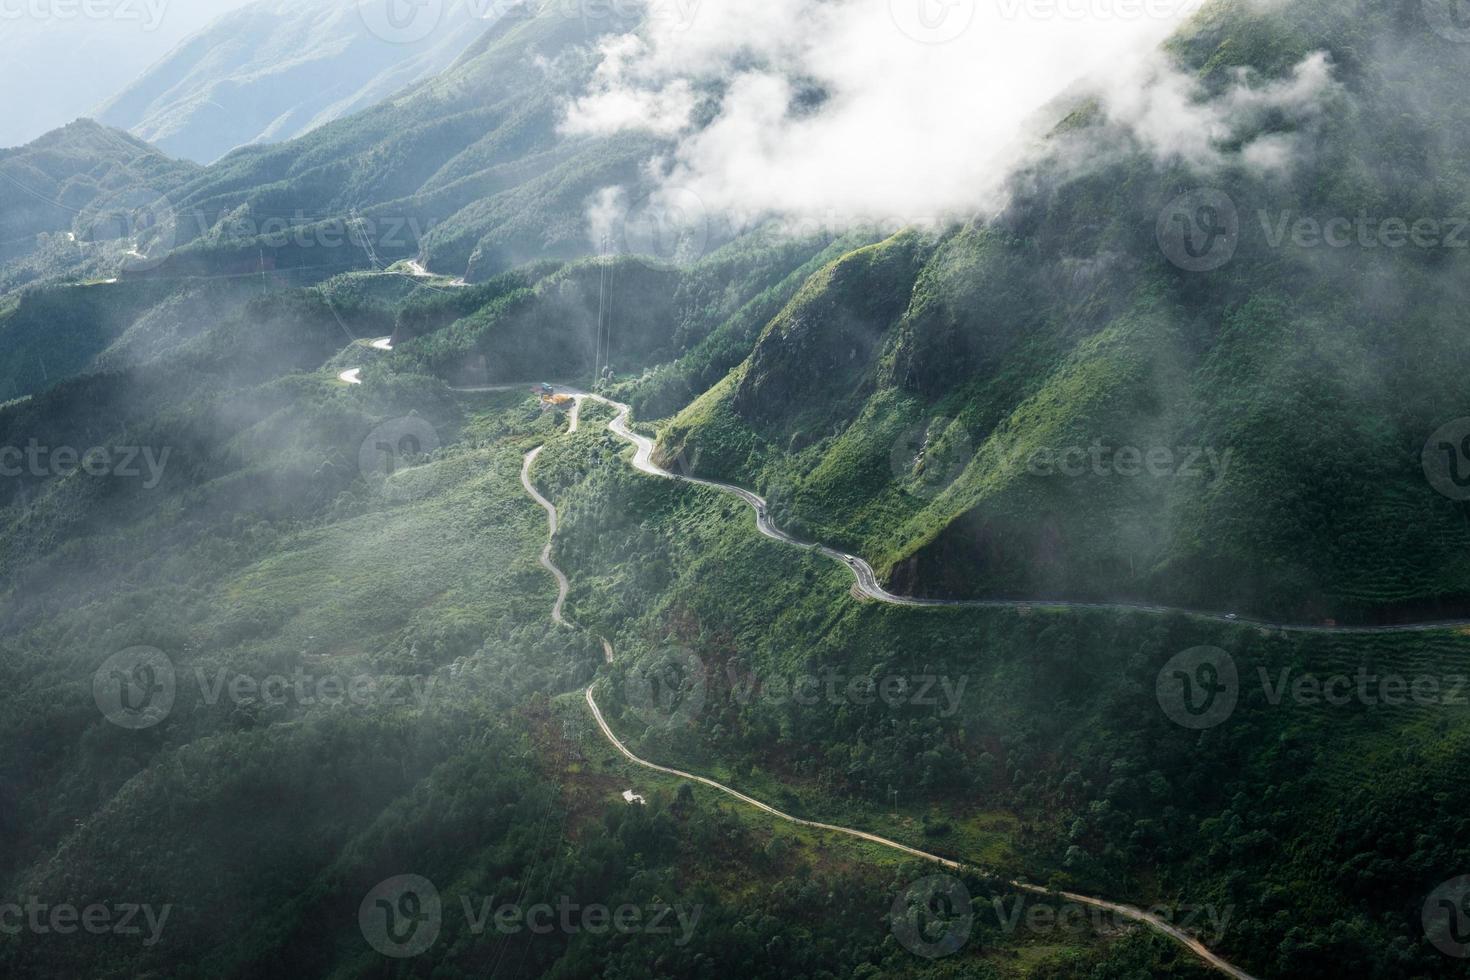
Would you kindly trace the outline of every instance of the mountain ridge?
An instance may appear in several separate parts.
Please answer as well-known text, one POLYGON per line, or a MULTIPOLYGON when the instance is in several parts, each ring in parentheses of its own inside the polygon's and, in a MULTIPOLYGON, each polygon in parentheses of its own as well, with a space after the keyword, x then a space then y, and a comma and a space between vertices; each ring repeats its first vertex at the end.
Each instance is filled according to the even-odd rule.
POLYGON ((259 0, 225 15, 181 44, 93 112, 101 123, 131 132, 173 156, 209 164, 242 146, 277 142, 304 134, 335 119, 372 106, 416 82, 450 67, 475 42, 482 27, 472 0, 460 0, 447 6, 427 36, 410 44, 376 37, 355 4, 343 5, 327 0, 293 3, 282 0, 259 0))

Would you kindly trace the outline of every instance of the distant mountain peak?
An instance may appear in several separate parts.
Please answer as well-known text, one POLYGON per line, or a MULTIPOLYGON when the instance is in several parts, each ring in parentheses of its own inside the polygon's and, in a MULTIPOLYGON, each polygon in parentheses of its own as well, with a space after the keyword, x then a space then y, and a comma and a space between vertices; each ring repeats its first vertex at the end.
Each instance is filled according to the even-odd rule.
POLYGON ((384 37, 361 16, 356 5, 330 0, 261 0, 228 13, 185 41, 97 111, 100 121, 128 131, 174 156, 208 163, 241 146, 287 140, 386 99, 398 91, 449 66, 479 37, 488 21, 481 18, 472 2, 447 3, 421 38, 384 37))

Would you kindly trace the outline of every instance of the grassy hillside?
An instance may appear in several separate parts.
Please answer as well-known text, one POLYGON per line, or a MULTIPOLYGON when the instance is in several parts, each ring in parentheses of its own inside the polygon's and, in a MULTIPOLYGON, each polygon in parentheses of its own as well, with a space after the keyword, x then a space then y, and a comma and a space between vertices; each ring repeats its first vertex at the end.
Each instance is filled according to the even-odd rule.
POLYGON ((162 199, 189 179, 198 168, 170 159, 152 147, 121 132, 82 120, 43 136, 27 146, 0 151, 0 293, 7 293, 38 280, 61 275, 77 278, 123 267, 129 261, 125 253, 134 238, 146 239, 154 233, 162 199))
MULTIPOLYGON (((483 280, 527 261, 547 257, 568 258, 591 251, 583 214, 591 197, 604 186, 638 182, 637 168, 653 150, 647 140, 566 140, 556 133, 560 102, 583 82, 591 66, 579 52, 597 40, 580 19, 564 17, 552 3, 535 15, 503 18, 461 56, 453 67, 368 109, 281 145, 240 149, 204 172, 172 199, 180 212, 205 214, 208 226, 228 217, 246 216, 255 228, 272 218, 286 217, 311 222, 356 217, 371 224, 363 234, 382 261, 422 255, 431 269, 483 280), (553 62, 551 72, 535 67, 541 58, 553 62)), ((176 258, 177 268, 227 264, 240 255, 254 256, 261 243, 234 236, 176 258)), ((323 255, 291 256, 301 248, 292 243, 271 250, 281 266, 324 261, 323 255)))
POLYGON ((603 656, 593 635, 547 626, 554 585, 537 563, 546 523, 517 481, 522 455, 565 424, 522 394, 453 395, 436 379, 395 371, 387 353, 362 388, 337 383, 330 367, 372 354, 359 343, 342 350, 341 324, 389 326, 418 295, 394 277, 351 276, 301 291, 274 291, 185 336, 179 310, 232 299, 205 286, 150 309, 109 357, 109 370, 85 375, 0 412, 1 444, 32 433, 43 446, 136 444, 170 452, 156 482, 112 474, 34 475, 18 483, 0 511, 3 719, 0 725, 0 894, 8 901, 144 903, 166 917, 153 943, 115 934, 82 944, 57 934, 0 935, 0 960, 7 976, 101 975, 252 976, 281 970, 363 977, 380 975, 387 961, 358 926, 359 904, 380 881, 408 873, 429 879, 442 897, 442 931, 425 963, 447 976, 701 976, 738 951, 749 975, 1091 977, 1098 970, 1169 969, 1184 977, 1205 976, 1182 950, 1137 928, 1017 931, 995 911, 1020 899, 993 882, 967 875, 974 937, 960 956, 934 961, 901 947, 887 921, 895 899, 930 870, 878 849, 779 826, 712 793, 630 768, 595 731, 579 695, 603 656), (499 932, 461 911, 486 904, 675 907, 698 917, 687 932, 558 930, 551 936, 499 932), (167 658, 174 698, 159 723, 136 729, 117 726, 98 711, 93 675, 119 653, 143 645, 167 658), (429 427, 439 447, 401 457, 390 476, 360 460, 405 420, 429 427), (620 793, 632 786, 649 801, 630 808, 620 793))
POLYGON ((520 8, 475 38, 448 69, 373 100, 376 104, 281 144, 244 147, 209 167, 177 162, 123 132, 84 121, 0 156, 7 205, 0 230, 0 287, 44 277, 129 273, 157 277, 247 275, 279 270, 320 278, 354 268, 381 267, 403 258, 423 258, 434 270, 484 280, 531 260, 573 258, 594 251, 584 216, 594 196, 608 186, 625 185, 637 200, 646 181, 640 170, 657 145, 643 138, 568 139, 556 130, 564 101, 584 85, 595 63, 593 49, 601 33, 627 27, 625 20, 570 18, 549 2, 520 8), (83 242, 120 240, 118 248, 93 248, 80 256, 39 234, 65 237, 69 231, 83 242))
POLYGON ((932 869, 766 816, 626 763, 591 726, 580 692, 593 682, 612 724, 643 756, 722 779, 797 815, 849 824, 1040 884, 1229 918, 1208 941, 1260 977, 1459 976, 1423 929, 1425 896, 1466 869, 1467 733, 1456 699, 1470 663, 1462 630, 1373 635, 1296 632, 1168 614, 1048 607, 1045 598, 1125 598, 1307 621, 1469 616, 1468 515, 1425 477, 1423 448, 1443 422, 1466 416, 1463 248, 1313 245, 1292 232, 1297 217, 1454 222, 1467 215, 1463 86, 1470 50, 1425 29, 1419 4, 1214 3, 1168 46, 1210 97, 1253 105, 1307 62, 1331 73, 1314 114, 1277 103, 1243 122, 1205 171, 1152 151, 1098 105, 1085 105, 1047 137, 999 213, 949 229, 776 242, 752 233, 681 265, 601 250, 588 236, 588 201, 610 183, 641 193, 654 140, 566 138, 555 130, 561 99, 587 80, 599 31, 548 6, 487 31, 448 72, 301 138, 193 168, 85 123, 0 160, 0 172, 48 179, 0 273, 0 449, 42 453, 0 485, 0 899, 169 903, 166 944, 0 935, 0 971, 8 975, 655 976, 1121 978, 1206 975, 1181 947, 1115 922, 1066 934, 996 920, 1001 883, 966 870, 974 937, 952 958, 915 955, 893 930, 893 903, 932 869), (451 387, 572 379, 629 402, 668 464, 758 488, 783 526, 863 553, 893 589, 932 596, 1018 596, 1039 601, 1013 609, 895 607, 855 600, 845 568, 757 535, 743 503, 636 474, 592 405, 577 436, 524 392, 454 392, 451 387), (549 901, 702 907, 697 935, 476 933, 460 901, 549 901), (404 873, 432 879, 448 911, 432 953, 400 961, 374 950, 357 917, 375 884, 404 873), (94 686, 139 646, 160 651, 178 683, 166 718, 136 731, 111 722, 94 686), (523 454, 546 442, 534 479, 560 506, 553 556, 572 578, 569 613, 586 632, 549 624, 555 584, 538 563, 546 518, 518 486, 523 454), (683 651, 709 668, 700 703, 670 726, 632 682, 683 651), (1185 681, 1234 696, 1228 716, 1194 728, 1168 699, 1185 681), (1220 242, 1172 230, 1218 218, 1223 196, 1238 215, 1227 262, 1193 270, 1220 242), (1376 693, 1338 703, 1292 685, 1364 674, 1376 693), (357 698, 270 694, 297 674, 358 690, 357 698), (1435 697, 1383 699, 1379 679, 1435 682, 1435 697), (1178 666, 1206 646, 1214 673, 1178 666), (812 702, 789 696, 807 678, 825 691, 812 702))
POLYGON ((771 321, 748 360, 681 413, 662 435, 665 457, 699 458, 699 470, 762 488, 791 525, 861 550, 895 589, 927 595, 1155 599, 1179 605, 1309 620, 1375 620, 1466 611, 1465 516, 1424 479, 1419 455, 1432 432, 1468 409, 1453 378, 1470 353, 1458 322, 1466 255, 1446 233, 1466 211, 1463 145, 1470 118, 1422 100, 1424 92, 1446 92, 1470 65, 1466 51, 1389 10, 1301 3, 1266 13, 1250 5, 1216 5, 1173 45, 1185 69, 1218 90, 1251 68, 1256 91, 1323 51, 1333 73, 1323 117, 1309 125, 1269 114, 1234 136, 1235 147, 1263 139, 1296 139, 1296 166, 1283 177, 1230 155, 1207 173, 1130 148, 1077 169, 1077 146, 1130 146, 1102 113, 1078 113, 1050 137, 1044 157, 1018 178, 1004 214, 949 234, 935 247, 915 252, 907 235, 883 245, 920 263, 897 278, 861 269, 868 253, 850 254, 809 279, 800 295, 771 321), (1240 218, 1227 263, 1194 271, 1170 259, 1155 230, 1179 197, 1206 186, 1225 196, 1240 218), (1303 216, 1323 227, 1335 217, 1370 230, 1337 247, 1294 231, 1303 216), (1424 220, 1445 231, 1428 245, 1411 244, 1406 230, 1424 220))
POLYGON ((447 68, 483 29, 470 3, 452 4, 422 38, 407 42, 374 20, 373 25, 389 37, 377 36, 361 12, 328 3, 286 4, 265 0, 233 10, 188 39, 121 90, 110 95, 97 113, 101 123, 129 131, 172 156, 209 163, 238 147, 254 143, 272 143, 297 136, 334 119, 368 108, 412 83, 447 68))
POLYGON ((565 525, 556 556, 574 583, 568 615, 613 639, 619 656, 599 683, 599 699, 615 728, 644 758, 716 777, 798 815, 866 828, 1011 875, 1080 892, 1229 915, 1228 927, 1212 943, 1256 977, 1407 977, 1456 975, 1456 963, 1428 945, 1420 920, 1425 897, 1467 860, 1461 832, 1470 784, 1462 778, 1470 737, 1459 705, 1470 670, 1470 646, 1464 631, 1378 636, 1291 633, 1170 616, 1033 608, 1018 610, 914 609, 855 601, 841 565, 758 535, 747 506, 709 490, 680 487, 632 473, 621 444, 596 428, 547 455, 543 482, 557 488, 565 525), (1231 711, 1198 728, 1176 723, 1158 689, 1178 655, 1203 646, 1219 650, 1236 671, 1231 711), (638 679, 672 652, 681 672, 652 711, 638 679))

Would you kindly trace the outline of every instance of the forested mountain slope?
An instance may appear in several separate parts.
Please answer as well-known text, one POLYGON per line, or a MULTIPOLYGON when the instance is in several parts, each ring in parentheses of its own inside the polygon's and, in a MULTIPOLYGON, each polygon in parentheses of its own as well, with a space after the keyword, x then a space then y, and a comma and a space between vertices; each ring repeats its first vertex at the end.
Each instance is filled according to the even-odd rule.
MULTIPOLYGON (((23 147, 0 151, 0 263, 40 253, 63 269, 74 263, 70 253, 81 253, 87 243, 119 238, 126 233, 125 222, 133 210, 155 205, 166 193, 181 185, 198 169, 188 163, 175 161, 133 137, 83 120, 51 133, 23 147)), ((15 282, 7 276, 6 289, 15 282)))
POLYGON ((1470 50, 1433 32, 1404 5, 1361 7, 1299 2, 1266 13, 1251 4, 1213 5, 1172 46, 1208 105, 1245 105, 1205 167, 1141 144, 1134 130, 1095 107, 1078 110, 1052 134, 1040 159, 1016 177, 1004 212, 923 244, 909 235, 845 258, 820 274, 766 329, 747 362, 682 414, 663 438, 666 456, 698 454, 701 468, 766 488, 794 523, 862 550, 897 590, 925 595, 1156 599, 1177 605, 1304 619, 1382 620, 1470 609, 1470 567, 1462 508, 1425 481, 1420 454, 1436 428, 1470 409, 1458 379, 1470 353, 1461 318, 1467 279, 1465 164, 1470 118, 1449 94, 1470 65, 1470 50), (1280 97, 1319 76, 1310 111, 1280 97), (1213 247, 1222 260, 1199 269, 1183 246, 1213 247), (1159 230, 1184 220, 1197 240, 1174 240, 1159 230), (1227 220, 1215 241, 1195 219, 1227 220))
POLYGON ((373 105, 413 83, 446 69, 489 23, 476 14, 479 4, 461 2, 424 10, 422 28, 410 19, 396 32, 387 18, 373 19, 377 8, 320 0, 302 3, 262 0, 229 13, 186 40, 95 112, 100 123, 130 132, 170 155, 209 164, 238 146, 284 141, 373 105))
POLYGON ((497 21, 445 72, 290 142, 239 149, 207 168, 177 162, 118 132, 85 122, 0 158, 15 240, 0 274, 0 446, 48 454, 0 486, 0 897, 172 903, 167 943, 0 935, 5 975, 414 976, 950 976, 1071 979, 1206 974, 1183 948, 1124 924, 1063 935, 995 920, 1008 875, 1134 903, 1210 909, 1230 920, 1209 942, 1259 977, 1457 977, 1463 961, 1435 948, 1421 918, 1435 886, 1466 872, 1467 732, 1453 701, 1301 703, 1295 676, 1431 678, 1444 694, 1470 669, 1463 631, 1310 633, 1175 613, 1050 607, 1042 599, 1122 598, 1314 623, 1466 616, 1468 522, 1437 429, 1470 413, 1463 385, 1467 111, 1459 98, 1470 56, 1414 3, 1222 2, 1182 29, 1155 70, 1189 98, 1170 104, 1078 96, 1011 180, 1004 206, 958 223, 780 237, 748 221, 655 256, 591 217, 611 186, 633 203, 658 184, 659 135, 568 136, 559 123, 598 63, 598 38, 627 25, 562 16, 558 3, 497 21), (615 727, 648 758, 715 777, 801 816, 867 828, 964 862, 974 937, 954 958, 917 956, 892 931, 893 903, 932 872, 627 766, 591 724, 581 692, 594 682, 615 727), (781 526, 864 555, 895 592, 1039 600, 1004 609, 924 608, 860 601, 847 566, 758 535, 744 502, 636 473, 593 405, 576 433, 526 385, 571 380, 628 403, 669 466, 759 489, 781 526), (510 896, 705 908, 695 940, 561 933, 542 943, 475 932, 458 908, 510 896), (431 955, 387 960, 359 929, 360 905, 378 882, 412 872, 436 880, 451 915, 431 955), (1239 706, 1211 727, 1178 724, 1159 694, 1177 657, 1206 646, 1234 659, 1239 706), (96 694, 117 656, 142 647, 162 651, 178 681, 171 707, 141 729, 114 724, 96 694), (956 700, 935 705, 753 696, 750 683, 943 677, 956 700), (709 667, 700 711, 673 729, 640 719, 636 684, 673 648, 709 667), (552 554, 571 579, 567 629, 548 621, 557 586, 538 562, 548 526, 518 482, 528 451, 541 446, 532 476, 562 517, 552 554), (274 697, 261 679, 372 680, 367 698, 274 697))
MULTIPOLYGON (((432 270, 481 280, 530 260, 580 256, 598 248, 587 229, 586 212, 598 191, 622 183, 637 195, 641 168, 655 144, 640 138, 571 138, 558 133, 564 101, 584 83, 596 58, 591 48, 601 33, 627 25, 616 20, 568 18, 554 8, 534 14, 519 6, 481 33, 452 67, 370 108, 280 145, 243 148, 207 169, 171 162, 130 138, 82 122, 80 129, 156 157, 158 162, 133 161, 108 187, 125 219, 117 237, 134 241, 148 261, 145 265, 113 255, 86 264, 88 273, 110 276, 121 270, 164 276, 237 274, 275 268, 318 279, 358 264, 421 257, 432 270)), ((6 156, 15 178, 5 193, 36 201, 19 210, 7 234, 15 259, 33 255, 44 246, 34 233, 67 230, 87 217, 50 177, 19 170, 60 139, 74 145, 79 137, 55 134, 6 156)))

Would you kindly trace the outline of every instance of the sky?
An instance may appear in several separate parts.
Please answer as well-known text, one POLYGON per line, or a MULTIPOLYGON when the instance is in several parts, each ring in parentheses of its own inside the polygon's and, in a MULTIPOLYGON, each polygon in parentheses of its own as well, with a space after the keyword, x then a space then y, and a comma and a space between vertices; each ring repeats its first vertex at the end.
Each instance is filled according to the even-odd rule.
MULTIPOLYGON (((1220 145, 1262 113, 1285 110, 1307 124, 1332 87, 1333 67, 1321 57, 1307 59, 1290 78, 1268 82, 1246 78, 1223 96, 1208 98, 1157 53, 1159 46, 1204 0, 532 0, 572 14, 582 5, 646 4, 647 16, 639 34, 611 34, 598 45, 596 75, 587 89, 567 101, 562 127, 569 136, 644 130, 670 139, 671 152, 647 161, 659 187, 653 208, 683 214, 717 213, 736 223, 780 215, 811 226, 944 224, 996 204, 1008 177, 1060 98, 1085 80, 1112 117, 1158 154, 1206 167, 1220 163, 1220 145)), ((0 145, 16 145, 94 110, 185 37, 247 0, 0 0, 0 80, 11 95, 0 118, 0 145)), ((590 234, 603 237, 635 207, 618 188, 606 188, 589 210, 590 234)), ((1245 162, 1266 169, 1289 167, 1298 149, 1287 137, 1273 137, 1244 147, 1245 162)), ((517 0, 478 0, 489 8, 517 0)))
POLYGON ((225 12, 245 5, 250 0, 0 0, 0 91, 5 93, 0 119, 0 148, 19 145, 92 112, 180 42, 225 12))

